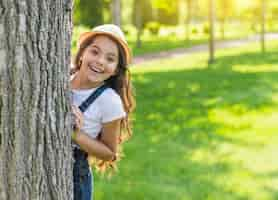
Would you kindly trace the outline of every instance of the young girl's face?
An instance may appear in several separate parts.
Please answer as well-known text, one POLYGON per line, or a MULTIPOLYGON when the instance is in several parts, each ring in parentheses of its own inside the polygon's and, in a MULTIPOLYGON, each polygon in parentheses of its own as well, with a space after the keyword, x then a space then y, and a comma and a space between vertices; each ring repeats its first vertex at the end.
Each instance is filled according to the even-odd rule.
POLYGON ((102 83, 113 75, 115 75, 117 66, 119 61, 119 53, 118 48, 116 43, 108 37, 107 36, 99 35, 101 36, 96 36, 93 41, 84 51, 82 56, 81 57, 82 64, 81 65, 80 72, 86 77, 88 81, 97 85, 102 83))

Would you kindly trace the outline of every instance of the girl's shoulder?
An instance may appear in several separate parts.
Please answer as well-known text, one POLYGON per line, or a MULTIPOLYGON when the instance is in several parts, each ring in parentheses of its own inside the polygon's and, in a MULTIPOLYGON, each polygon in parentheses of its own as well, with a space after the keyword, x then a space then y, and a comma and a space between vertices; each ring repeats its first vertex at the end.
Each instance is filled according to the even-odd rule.
POLYGON ((103 91, 103 92, 100 96, 99 100, 104 103, 106 104, 117 103, 121 103, 121 98, 117 92, 113 89, 111 88, 107 88, 107 89, 103 91))
POLYGON ((98 103, 99 109, 101 113, 102 118, 102 122, 106 123, 107 122, 113 121, 113 120, 122 118, 126 116, 126 115, 122 101, 120 97, 116 92, 116 91, 110 88, 108 88, 99 96, 98 103))

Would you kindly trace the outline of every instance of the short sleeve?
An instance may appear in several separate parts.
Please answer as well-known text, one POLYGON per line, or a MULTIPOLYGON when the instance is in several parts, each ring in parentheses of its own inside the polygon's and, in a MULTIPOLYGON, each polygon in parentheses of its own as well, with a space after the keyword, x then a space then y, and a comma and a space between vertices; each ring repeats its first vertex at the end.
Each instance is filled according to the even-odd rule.
POLYGON ((102 99, 100 109, 102 117, 101 119, 102 123, 106 123, 112 121, 123 118, 126 116, 121 98, 120 97, 114 90, 110 89, 108 89, 106 93, 106 90, 105 92, 102 99))

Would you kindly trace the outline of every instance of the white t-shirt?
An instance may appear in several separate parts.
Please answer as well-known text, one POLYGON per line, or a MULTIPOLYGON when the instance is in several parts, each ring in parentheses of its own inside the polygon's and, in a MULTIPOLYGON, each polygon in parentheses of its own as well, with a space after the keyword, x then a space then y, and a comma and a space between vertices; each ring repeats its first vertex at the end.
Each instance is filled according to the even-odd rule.
MULTIPOLYGON (((101 95, 97 97, 93 103, 87 108, 83 114, 84 118, 83 126, 81 130, 93 138, 96 138, 100 132, 102 128, 102 124, 108 122, 125 117, 126 114, 120 97, 113 89, 109 88, 104 90, 101 95)), ((93 89, 72 90, 72 103, 77 107, 81 105, 97 88, 91 88, 93 89)))

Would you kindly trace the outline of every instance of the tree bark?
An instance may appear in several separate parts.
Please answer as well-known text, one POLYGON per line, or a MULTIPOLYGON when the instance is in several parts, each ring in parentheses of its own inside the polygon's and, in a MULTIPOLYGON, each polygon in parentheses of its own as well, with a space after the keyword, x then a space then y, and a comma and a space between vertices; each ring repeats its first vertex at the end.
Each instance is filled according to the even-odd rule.
POLYGON ((0 0, 0 7, 0 95, 0 200, 20 200, 24 199, 31 200, 59 200, 72 199, 72 160, 70 135, 69 102, 68 87, 70 59, 71 21, 71 12, 72 4, 71 0, 0 0))

